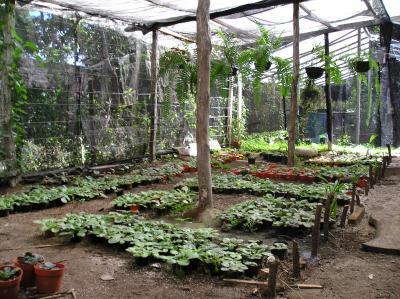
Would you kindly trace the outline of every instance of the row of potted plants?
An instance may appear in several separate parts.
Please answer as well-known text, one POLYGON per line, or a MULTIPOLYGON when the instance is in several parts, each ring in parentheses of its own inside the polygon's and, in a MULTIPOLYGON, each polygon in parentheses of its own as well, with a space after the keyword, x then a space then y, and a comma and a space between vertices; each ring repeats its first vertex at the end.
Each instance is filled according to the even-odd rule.
MULTIPOLYGON (((280 183, 271 181, 267 179, 261 179, 248 175, 240 177, 227 174, 229 175, 213 175, 213 191, 217 193, 238 193, 236 194, 245 193, 260 195, 271 194, 276 197, 294 198, 300 200, 306 200, 310 202, 323 202, 326 198, 326 190, 331 183, 322 183, 306 185, 307 184, 280 183)), ((180 188, 186 186, 193 190, 197 190, 198 186, 198 182, 197 178, 188 178, 183 180, 176 185, 176 188, 180 188)), ((338 196, 338 200, 341 202, 347 202, 350 197, 346 194, 346 190, 342 190, 338 196)), ((350 186, 346 185, 347 190, 351 189, 350 186)))
POLYGON ((309 228, 313 225, 315 208, 316 204, 304 200, 298 201, 291 199, 279 198, 275 198, 271 195, 265 195, 264 197, 253 200, 246 201, 235 205, 231 207, 219 215, 222 222, 222 226, 224 230, 230 230, 236 228, 241 228, 251 232, 265 227, 296 228, 309 228))
MULTIPOLYGON (((112 212, 107 215, 79 214, 68 214, 62 219, 45 219, 34 222, 41 224, 44 231, 49 230, 55 233, 72 237, 77 234, 84 236, 88 235, 111 244, 122 246, 136 258, 138 262, 146 263, 154 259, 166 262, 180 269, 197 268, 202 266, 210 272, 215 273, 246 273, 259 268, 264 257, 270 257, 274 246, 263 245, 262 241, 245 241, 233 238, 222 238, 212 229, 206 228, 196 229, 182 228, 175 225, 161 222, 144 220, 137 215, 130 213, 118 213, 112 212)), ((278 248, 281 249, 281 243, 278 248)))
POLYGON ((13 261, 13 266, 0 266, 0 298, 5 299, 15 299, 18 297, 20 286, 27 287, 36 286, 36 290, 38 293, 49 294, 57 292, 60 288, 64 271, 64 264, 60 262, 56 263, 46 262, 43 256, 36 253, 26 252, 24 256, 17 257, 13 261))
POLYGON ((172 191, 164 190, 160 191, 156 190, 146 191, 136 194, 128 193, 113 200, 112 205, 118 209, 122 208, 125 209, 129 208, 133 211, 137 211, 140 208, 155 210, 161 212, 166 212, 171 211, 176 213, 184 211, 190 208, 197 200, 198 194, 189 190, 188 188, 181 188, 183 189, 170 190, 172 191))
POLYGON ((330 167, 337 166, 362 165, 366 165, 380 163, 382 162, 382 156, 370 156, 362 155, 354 153, 338 153, 330 152, 320 156, 310 159, 305 162, 306 164, 323 165, 332 166, 330 167))
POLYGON ((320 181, 321 177, 328 181, 333 182, 337 180, 350 181, 353 177, 357 177, 361 180, 368 178, 368 166, 364 165, 352 165, 348 167, 289 167, 272 163, 268 164, 262 164, 261 166, 243 167, 233 169, 228 172, 238 175, 244 175, 249 174, 261 178, 308 182, 320 181))
POLYGON ((119 191, 121 187, 142 185, 161 181, 165 178, 160 176, 126 175, 119 177, 104 177, 95 179, 90 177, 81 178, 81 177, 76 178, 70 186, 59 186, 48 188, 41 186, 32 186, 29 190, 0 196, 0 216, 7 216, 10 212, 29 211, 33 209, 42 209, 54 206, 65 204, 73 200, 88 200, 96 198, 106 197, 105 193, 119 191))

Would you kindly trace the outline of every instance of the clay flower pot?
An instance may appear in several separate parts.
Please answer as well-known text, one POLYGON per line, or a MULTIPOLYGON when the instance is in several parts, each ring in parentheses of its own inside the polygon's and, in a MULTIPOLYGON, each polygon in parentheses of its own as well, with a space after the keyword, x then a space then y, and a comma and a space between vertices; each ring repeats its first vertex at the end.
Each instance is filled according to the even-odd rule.
POLYGON ((51 269, 42 268, 44 264, 36 264, 34 267, 36 278, 35 284, 37 289, 37 293, 42 293, 49 294, 58 292, 61 286, 63 276, 65 267, 62 263, 54 263, 55 268, 51 269))
POLYGON ((20 271, 18 276, 13 278, 9 280, 0 280, 0 298, 5 299, 16 299, 18 296, 20 285, 21 279, 23 274, 23 270, 21 268, 14 266, 0 266, 0 270, 5 270, 3 269, 8 268, 19 269, 20 271))
POLYGON ((24 257, 20 257, 13 259, 13 262, 15 266, 21 268, 23 271, 23 273, 21 281, 21 286, 30 287, 34 285, 35 280, 34 265, 38 263, 40 263, 44 261, 43 257, 39 255, 35 255, 39 257, 39 259, 31 262, 33 263, 28 263, 24 262, 24 257))
POLYGON ((130 211, 135 214, 139 212, 139 205, 135 204, 136 205, 131 205, 130 207, 130 211))

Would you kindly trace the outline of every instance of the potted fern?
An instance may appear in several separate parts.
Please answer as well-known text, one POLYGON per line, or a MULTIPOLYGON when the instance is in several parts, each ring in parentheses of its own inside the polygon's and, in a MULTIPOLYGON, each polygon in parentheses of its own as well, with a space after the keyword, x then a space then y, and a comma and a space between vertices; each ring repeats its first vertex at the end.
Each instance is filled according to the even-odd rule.
POLYGON ((245 77, 249 77, 252 79, 254 91, 254 95, 256 102, 259 102, 261 95, 260 96, 261 86, 261 81, 264 73, 271 67, 272 61, 272 55, 273 51, 277 49, 281 44, 281 38, 275 38, 271 35, 269 31, 260 24, 258 24, 259 30, 261 35, 256 40, 253 48, 246 49, 240 52, 238 58, 238 63, 240 71, 244 74, 245 77))

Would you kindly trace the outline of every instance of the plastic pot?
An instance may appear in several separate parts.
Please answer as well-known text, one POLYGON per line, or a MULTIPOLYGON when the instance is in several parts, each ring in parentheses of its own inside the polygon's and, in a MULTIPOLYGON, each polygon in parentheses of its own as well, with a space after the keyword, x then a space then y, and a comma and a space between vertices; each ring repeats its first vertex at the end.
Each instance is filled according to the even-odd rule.
POLYGON ((5 281, 4 280, 0 280, 0 298, 3 299, 16 299, 18 296, 21 280, 23 274, 23 270, 21 268, 14 266, 0 266, 0 270, 2 270, 7 267, 16 268, 20 269, 20 274, 16 277, 13 279, 5 281))
POLYGON ((21 268, 23 271, 23 273, 21 281, 21 286, 28 287, 30 287, 34 285, 35 281, 34 264, 19 263, 17 258, 14 258, 13 261, 14 265, 17 267, 21 268))
POLYGON ((355 61, 354 63, 354 67, 356 71, 356 72, 360 73, 364 73, 369 71, 370 67, 369 61, 355 61))
POLYGON ((139 209, 139 205, 135 204, 136 205, 131 205, 130 207, 130 211, 133 213, 138 213, 139 209))
POLYGON ((256 158, 254 157, 248 157, 248 164, 255 164, 256 160, 256 158))
POLYGON ((317 79, 321 77, 323 75, 324 69, 319 67, 307 67, 305 68, 308 78, 313 79, 317 79))
POLYGON ((64 264, 60 263, 54 263, 59 269, 55 270, 43 269, 39 266, 42 264, 36 264, 34 267, 36 278, 35 284, 37 289, 37 293, 42 293, 49 294, 58 292, 61 286, 63 274, 65 269, 64 264))

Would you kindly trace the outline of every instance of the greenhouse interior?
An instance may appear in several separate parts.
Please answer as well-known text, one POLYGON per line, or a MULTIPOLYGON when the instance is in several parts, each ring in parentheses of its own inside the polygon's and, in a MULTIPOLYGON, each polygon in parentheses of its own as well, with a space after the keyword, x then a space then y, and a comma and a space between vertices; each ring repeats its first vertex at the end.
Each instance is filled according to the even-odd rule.
POLYGON ((0 299, 51 298, 351 298, 400 298, 400 0, 394 0, 112 0, 0 0, 0 299))

